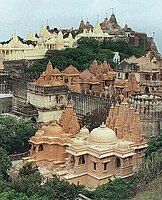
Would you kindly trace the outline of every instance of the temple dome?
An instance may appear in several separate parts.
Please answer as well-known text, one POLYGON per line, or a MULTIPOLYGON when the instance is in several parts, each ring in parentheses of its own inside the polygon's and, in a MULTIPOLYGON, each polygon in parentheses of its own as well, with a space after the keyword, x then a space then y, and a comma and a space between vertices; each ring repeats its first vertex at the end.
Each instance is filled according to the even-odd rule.
POLYGON ((85 127, 87 126, 83 126, 80 130, 79 134, 82 135, 89 135, 89 130, 85 127))
POLYGON ((89 141, 97 143, 112 143, 117 141, 117 138, 115 132, 111 129, 107 128, 105 124, 103 124, 99 127, 94 129, 90 132, 89 141))
POLYGON ((40 130, 39 130, 35 133, 35 137, 40 137, 44 136, 44 131, 40 130))
POLYGON ((118 142, 117 147, 121 149, 129 149, 129 143, 127 141, 123 140, 122 140, 118 142))
POLYGON ((64 132, 63 128, 56 123, 57 122, 52 122, 50 126, 42 127, 43 131, 44 129, 45 136, 54 137, 64 134, 64 132))
POLYGON ((74 138, 73 141, 73 145, 78 146, 83 146, 84 145, 84 141, 80 138, 74 138))

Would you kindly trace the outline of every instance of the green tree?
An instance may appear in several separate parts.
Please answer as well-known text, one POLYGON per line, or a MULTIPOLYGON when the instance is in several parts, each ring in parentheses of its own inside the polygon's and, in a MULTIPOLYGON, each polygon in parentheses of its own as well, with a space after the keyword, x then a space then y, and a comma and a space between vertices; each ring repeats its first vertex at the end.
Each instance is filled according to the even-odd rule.
POLYGON ((31 136, 36 132, 36 127, 31 121, 20 118, 17 118, 9 116, 0 116, 0 133, 1 131, 0 138, 0 147, 1 147, 6 150, 10 154, 23 152, 28 150, 29 149, 29 145, 28 141, 31 136))
POLYGON ((19 193, 23 193, 29 197, 35 195, 37 195, 41 194, 42 190, 42 186, 41 185, 42 179, 39 172, 34 172, 36 173, 24 176, 20 176, 13 178, 11 184, 10 182, 10 187, 13 191, 14 190, 19 193))
POLYGON ((32 197, 27 197, 25 194, 21 193, 17 193, 17 192, 13 190, 8 189, 6 190, 1 193, 0 194, 0 200, 48 200, 48 199, 44 197, 40 197, 36 195, 30 196, 32 197))
POLYGON ((95 128, 99 127, 102 123, 103 122, 105 122, 107 114, 106 112, 105 114, 105 110, 103 107, 99 112, 97 109, 92 111, 91 113, 87 113, 86 116, 84 116, 82 120, 82 124, 87 126, 87 127, 90 131, 95 128))
POLYGON ((109 183, 99 186, 98 187, 94 192, 94 199, 101 200, 126 200, 130 198, 131 194, 130 192, 131 186, 129 182, 123 179, 115 179, 114 181, 110 181, 109 183))
POLYGON ((0 148, 0 178, 7 178, 7 173, 11 166, 11 162, 9 157, 4 149, 0 148))
POLYGON ((147 151, 146 151, 145 155, 148 156, 150 155, 154 152, 158 151, 158 150, 162 149, 162 135, 161 133, 159 137, 155 139, 151 139, 148 143, 147 151))
POLYGON ((34 162, 28 162, 19 170, 19 174, 22 178, 24 176, 28 176, 33 174, 37 172, 39 172, 38 167, 34 162))
POLYGON ((63 180, 60 181, 57 177, 58 176, 53 176, 55 177, 51 180, 49 180, 44 184, 43 189, 41 194, 42 196, 46 196, 48 199, 63 200, 75 200, 79 193, 81 193, 83 189, 83 186, 73 184, 69 184, 69 183, 63 180))
POLYGON ((154 153, 153 151, 153 153, 145 158, 142 163, 140 169, 139 174, 138 172, 139 179, 144 185, 150 182, 159 176, 162 172, 162 153, 160 152, 156 152, 154 153))

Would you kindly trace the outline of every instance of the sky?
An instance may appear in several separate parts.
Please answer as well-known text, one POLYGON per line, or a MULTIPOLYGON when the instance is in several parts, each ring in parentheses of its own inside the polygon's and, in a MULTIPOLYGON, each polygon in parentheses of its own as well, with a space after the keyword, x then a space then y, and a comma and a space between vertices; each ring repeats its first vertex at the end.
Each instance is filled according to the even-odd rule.
POLYGON ((160 52, 162 53, 162 0, 0 0, 0 41, 4 41, 10 39, 14 33, 22 37, 26 37, 26 36, 30 31, 39 33, 42 24, 48 24, 51 28, 55 27, 60 28, 70 28, 72 27, 77 28, 79 25, 81 19, 88 21, 93 24, 96 24, 97 20, 102 21, 106 16, 110 17, 112 10, 111 8, 114 8, 114 12, 117 18, 119 25, 124 26, 126 22, 133 30, 142 32, 146 32, 149 36, 153 36, 153 32, 155 32, 154 38, 160 52))

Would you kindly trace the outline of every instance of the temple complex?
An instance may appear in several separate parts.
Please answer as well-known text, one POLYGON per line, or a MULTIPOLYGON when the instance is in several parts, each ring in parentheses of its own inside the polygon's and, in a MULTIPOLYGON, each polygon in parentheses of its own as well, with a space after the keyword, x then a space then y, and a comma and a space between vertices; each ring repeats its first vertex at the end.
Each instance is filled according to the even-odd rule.
POLYGON ((66 106, 68 101, 69 92, 79 93, 83 93, 98 94, 104 93, 106 87, 108 87, 114 80, 116 73, 111 69, 109 64, 105 60, 102 64, 98 64, 97 61, 94 61, 90 68, 80 73, 74 66, 70 66, 61 72, 55 67, 54 70, 50 61, 47 65, 46 71, 42 73, 36 81, 32 83, 28 83, 27 88, 27 103, 33 105, 38 111, 38 122, 48 122, 52 120, 55 114, 55 119, 60 119, 62 112, 66 106))
POLYGON ((162 89, 161 86, 161 67, 159 59, 154 56, 153 56, 151 51, 149 51, 146 55, 139 58, 135 58, 134 56, 128 59, 124 59, 119 65, 119 71, 118 69, 116 70, 119 78, 121 78, 125 80, 127 80, 129 76, 132 72, 134 72, 138 83, 139 83, 140 87, 142 92, 148 94, 148 93, 156 95, 161 94, 162 89), (122 67, 123 71, 121 72, 120 68, 121 69, 122 67))
POLYGON ((50 50, 56 50, 54 49, 61 50, 67 48, 75 48, 77 45, 77 41, 81 38, 94 38, 98 40, 109 40, 118 38, 125 39, 131 40, 129 41, 137 47, 140 43, 141 38, 147 41, 147 35, 143 33, 134 32, 127 24, 123 29, 117 22, 116 16, 113 12, 109 19, 106 17, 102 23, 97 22, 95 26, 94 26, 87 21, 85 24, 82 19, 80 23, 79 28, 75 29, 62 29, 58 30, 57 28, 52 29, 48 26, 42 25, 42 26, 38 34, 35 34, 30 31, 25 40, 21 38, 15 34, 13 36, 9 41, 3 42, 0 43, 0 54, 2 54, 4 60, 20 60, 24 59, 29 60, 40 59, 44 58, 47 51, 50 50))
POLYGON ((25 60, 36 59, 40 59, 44 58, 45 54, 47 50, 45 46, 41 43, 37 43, 36 45, 30 44, 25 44, 25 42, 21 41, 19 37, 16 35, 14 35, 12 39, 8 42, 1 44, 0 45, 0 54, 2 54, 3 61, 4 60, 20 60, 27 59, 25 60))
POLYGON ((150 94, 135 94, 129 97, 129 102, 133 108, 134 107, 140 114, 141 122, 143 130, 146 134, 145 133, 146 138, 156 138, 160 135, 160 131, 162 126, 161 121, 161 110, 162 104, 161 97, 159 96, 154 95, 150 94))
POLYGON ((139 167, 147 145, 144 134, 143 133, 141 127, 139 114, 124 101, 120 105, 112 106, 111 108, 105 124, 104 123, 99 127, 92 130, 91 133, 85 126, 80 129, 76 115, 71 105, 68 105, 66 109, 62 114, 60 124, 53 122, 49 125, 43 125, 41 129, 37 131, 33 137, 29 141, 31 144, 30 156, 23 159, 27 161, 34 161, 41 167, 46 167, 54 172, 61 178, 71 183, 84 185, 90 188, 94 188, 100 185, 108 182, 110 178, 114 176, 124 178, 132 176, 134 171, 139 167))

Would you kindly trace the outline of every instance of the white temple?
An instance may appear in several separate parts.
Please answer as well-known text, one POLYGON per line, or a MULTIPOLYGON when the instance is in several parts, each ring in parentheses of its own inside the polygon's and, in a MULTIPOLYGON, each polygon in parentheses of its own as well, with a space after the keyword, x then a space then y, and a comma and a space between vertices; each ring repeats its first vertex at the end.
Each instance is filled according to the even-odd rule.
POLYGON ((22 43, 18 37, 19 36, 14 35, 12 39, 11 39, 9 43, 4 44, 0 44, 0 53, 2 56, 4 61, 5 60, 14 60, 29 59, 27 60, 34 59, 40 59, 44 58, 44 56, 47 50, 45 46, 42 44, 38 44, 35 46, 30 44, 30 45, 22 43))
POLYGON ((0 43, 0 54, 2 54, 3 60, 18 60, 25 59, 29 60, 34 59, 43 59, 47 50, 61 50, 67 48, 71 48, 76 47, 76 44, 79 39, 83 37, 92 38, 94 38, 98 40, 106 39, 110 39, 115 36, 108 34, 110 33, 103 32, 101 26, 98 22, 94 27, 88 30, 86 29, 83 30, 82 33, 76 33, 75 37, 71 35, 73 34, 69 31, 69 35, 67 36, 68 31, 65 31, 65 35, 61 30, 58 33, 54 32, 50 32, 46 26, 44 25, 42 26, 38 35, 34 34, 30 31, 23 43, 17 35, 14 35, 12 39, 8 42, 4 43, 0 43))

